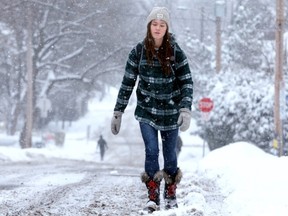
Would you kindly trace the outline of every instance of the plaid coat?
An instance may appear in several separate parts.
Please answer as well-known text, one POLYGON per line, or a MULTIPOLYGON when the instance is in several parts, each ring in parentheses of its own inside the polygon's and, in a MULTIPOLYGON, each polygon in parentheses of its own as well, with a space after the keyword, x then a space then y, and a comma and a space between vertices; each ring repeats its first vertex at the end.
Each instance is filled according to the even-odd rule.
POLYGON ((175 61, 171 61, 171 66, 174 72, 169 75, 164 75, 160 63, 157 58, 153 58, 153 66, 149 65, 147 61, 145 47, 143 42, 138 43, 131 51, 126 64, 124 77, 119 91, 117 100, 114 111, 124 112, 138 77, 139 79, 136 92, 137 100, 137 105, 135 111, 135 118, 141 122, 147 123, 158 130, 170 130, 178 128, 177 122, 180 108, 187 108, 191 110, 193 95, 193 83, 191 74, 186 56, 174 39, 171 43, 174 53, 175 61))

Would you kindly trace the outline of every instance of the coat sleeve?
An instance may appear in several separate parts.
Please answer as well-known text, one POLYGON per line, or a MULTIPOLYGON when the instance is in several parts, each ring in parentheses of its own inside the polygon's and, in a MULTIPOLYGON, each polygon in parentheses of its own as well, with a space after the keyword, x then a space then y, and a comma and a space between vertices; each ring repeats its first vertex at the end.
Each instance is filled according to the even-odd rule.
POLYGON ((176 42, 176 51, 175 49, 176 61, 175 66, 176 70, 175 75, 176 73, 177 82, 180 88, 181 92, 181 97, 180 108, 188 108, 190 111, 191 109, 193 98, 193 83, 192 76, 188 62, 188 60, 184 52, 179 46, 176 42))
POLYGON ((130 97, 132 93, 137 79, 138 73, 138 66, 139 62, 136 47, 134 47, 131 51, 128 56, 128 59, 126 63, 125 72, 118 94, 116 104, 114 110, 115 111, 125 112, 124 111, 128 104, 130 97))

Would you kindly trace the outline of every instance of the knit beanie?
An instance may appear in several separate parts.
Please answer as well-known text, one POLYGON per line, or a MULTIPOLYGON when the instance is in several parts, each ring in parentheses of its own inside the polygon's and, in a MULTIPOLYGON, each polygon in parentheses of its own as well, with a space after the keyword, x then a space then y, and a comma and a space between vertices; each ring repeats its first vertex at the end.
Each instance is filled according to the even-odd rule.
POLYGON ((152 20, 156 19, 165 21, 169 28, 170 22, 169 13, 167 8, 165 7, 154 7, 147 18, 147 26, 152 20))

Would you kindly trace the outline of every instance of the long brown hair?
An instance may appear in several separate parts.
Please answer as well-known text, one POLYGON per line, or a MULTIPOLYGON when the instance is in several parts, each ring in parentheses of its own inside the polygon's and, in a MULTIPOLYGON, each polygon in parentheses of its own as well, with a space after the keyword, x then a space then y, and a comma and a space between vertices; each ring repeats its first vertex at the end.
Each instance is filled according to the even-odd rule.
POLYGON ((163 39, 163 41, 160 47, 158 52, 156 52, 155 47, 154 39, 153 39, 150 28, 151 22, 147 24, 147 31, 146 36, 144 41, 146 50, 146 54, 148 62, 149 65, 153 65, 153 56, 157 57, 162 67, 163 72, 166 76, 167 75, 171 74, 171 64, 170 60, 173 54, 171 45, 170 41, 170 37, 168 25, 167 24, 167 29, 163 39))

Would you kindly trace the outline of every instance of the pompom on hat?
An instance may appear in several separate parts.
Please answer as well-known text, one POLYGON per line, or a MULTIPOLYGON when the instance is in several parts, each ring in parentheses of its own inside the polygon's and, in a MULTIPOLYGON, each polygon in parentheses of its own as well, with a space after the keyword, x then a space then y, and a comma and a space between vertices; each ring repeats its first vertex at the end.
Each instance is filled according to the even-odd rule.
POLYGON ((165 7, 154 7, 147 18, 147 26, 152 20, 156 19, 165 21, 168 26, 170 25, 170 19, 168 9, 165 7))

